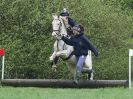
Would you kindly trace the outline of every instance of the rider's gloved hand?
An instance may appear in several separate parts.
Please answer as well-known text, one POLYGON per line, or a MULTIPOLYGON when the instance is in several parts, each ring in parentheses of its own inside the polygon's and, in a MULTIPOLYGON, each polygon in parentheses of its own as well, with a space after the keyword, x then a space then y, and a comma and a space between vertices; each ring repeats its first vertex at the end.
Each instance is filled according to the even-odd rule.
POLYGON ((99 57, 99 53, 97 51, 95 54, 96 57, 99 57))
POLYGON ((99 53, 97 53, 99 52, 95 53, 96 58, 94 59, 99 59, 100 57, 99 53))
POLYGON ((61 34, 61 39, 63 37, 67 37, 67 35, 65 34, 61 34))

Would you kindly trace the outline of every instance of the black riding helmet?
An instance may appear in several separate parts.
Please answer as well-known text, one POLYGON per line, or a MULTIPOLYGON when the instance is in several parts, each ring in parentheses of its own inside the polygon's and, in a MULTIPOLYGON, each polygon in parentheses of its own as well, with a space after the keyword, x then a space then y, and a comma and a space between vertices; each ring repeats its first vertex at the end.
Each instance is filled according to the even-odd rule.
POLYGON ((61 11, 60 16, 69 16, 69 13, 67 9, 65 7, 62 12, 61 11))

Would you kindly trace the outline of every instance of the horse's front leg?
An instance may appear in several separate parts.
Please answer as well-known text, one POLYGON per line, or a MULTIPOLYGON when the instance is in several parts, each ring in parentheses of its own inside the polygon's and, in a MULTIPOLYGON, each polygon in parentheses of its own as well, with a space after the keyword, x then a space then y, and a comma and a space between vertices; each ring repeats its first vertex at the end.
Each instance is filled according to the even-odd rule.
POLYGON ((63 56, 67 57, 68 55, 68 54, 67 50, 61 50, 63 51, 58 51, 56 54, 57 57, 62 56, 63 56))
POLYGON ((52 68, 52 70, 56 72, 56 67, 57 69, 56 63, 57 65, 58 57, 56 55, 57 52, 55 50, 52 55, 51 55, 49 59, 50 59, 52 68))
POLYGON ((53 52, 53 53, 49 58, 51 62, 55 59, 56 55, 56 51, 53 52))

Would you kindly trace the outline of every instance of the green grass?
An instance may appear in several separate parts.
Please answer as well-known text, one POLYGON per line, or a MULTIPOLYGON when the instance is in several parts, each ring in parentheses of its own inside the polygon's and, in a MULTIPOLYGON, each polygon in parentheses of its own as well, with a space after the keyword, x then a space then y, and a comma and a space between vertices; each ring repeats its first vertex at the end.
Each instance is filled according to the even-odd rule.
POLYGON ((66 88, 68 89, 56 88, 38 88, 30 87, 26 88, 22 87, 0 87, 0 99, 133 99, 133 89, 129 90, 128 88, 122 88, 124 87, 118 88, 119 87, 115 88, 107 88, 91 89, 74 89, 66 88))

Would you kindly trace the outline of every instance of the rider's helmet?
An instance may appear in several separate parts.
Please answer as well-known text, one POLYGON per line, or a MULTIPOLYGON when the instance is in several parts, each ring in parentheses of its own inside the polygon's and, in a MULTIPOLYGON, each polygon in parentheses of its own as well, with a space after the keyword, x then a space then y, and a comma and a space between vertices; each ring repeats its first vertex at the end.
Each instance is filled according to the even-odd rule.
POLYGON ((65 7, 60 14, 60 16, 67 16, 68 18, 69 14, 69 13, 67 9, 65 7))

